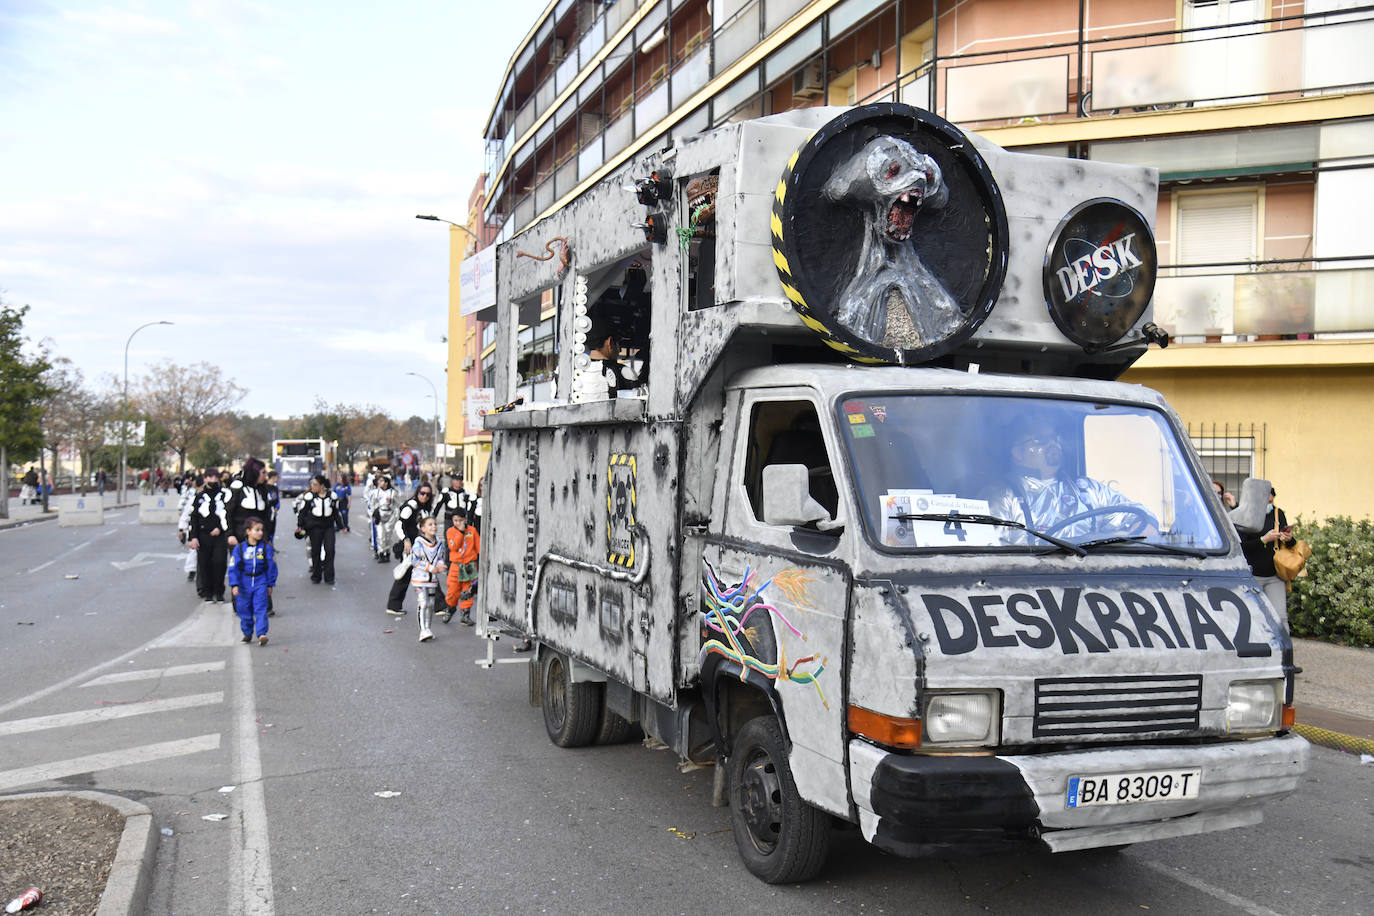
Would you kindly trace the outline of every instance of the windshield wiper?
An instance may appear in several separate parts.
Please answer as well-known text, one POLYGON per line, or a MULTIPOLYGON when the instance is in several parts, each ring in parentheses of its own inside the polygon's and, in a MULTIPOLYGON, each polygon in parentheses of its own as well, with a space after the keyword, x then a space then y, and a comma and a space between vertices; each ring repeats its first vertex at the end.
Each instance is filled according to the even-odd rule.
POLYGON ((1087 555, 1087 551, 1075 544, 1029 527, 1022 523, 989 515, 973 514, 963 514, 956 511, 945 514, 933 513, 903 513, 889 517, 900 520, 921 520, 992 525, 1019 529, 1048 542, 1063 550, 1070 552, 1082 557, 1087 555))
POLYGON ((1159 550, 1168 553, 1187 556, 1197 559, 1204 559, 1207 555, 1205 551, 1146 541, 1144 535, 1115 535, 1077 543, 1079 547, 1085 549, 1124 543, 1131 543, 1159 550))

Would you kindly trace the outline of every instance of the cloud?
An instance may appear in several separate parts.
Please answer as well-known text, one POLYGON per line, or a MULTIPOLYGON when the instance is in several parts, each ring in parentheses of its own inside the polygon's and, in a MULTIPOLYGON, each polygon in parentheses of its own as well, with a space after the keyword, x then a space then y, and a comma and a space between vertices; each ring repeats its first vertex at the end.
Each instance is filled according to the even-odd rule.
POLYGON ((162 36, 175 34, 181 30, 175 22, 126 10, 105 7, 95 10, 77 10, 65 9, 59 14, 64 26, 73 26, 85 30, 88 35, 102 36, 122 39, 134 36, 162 36))

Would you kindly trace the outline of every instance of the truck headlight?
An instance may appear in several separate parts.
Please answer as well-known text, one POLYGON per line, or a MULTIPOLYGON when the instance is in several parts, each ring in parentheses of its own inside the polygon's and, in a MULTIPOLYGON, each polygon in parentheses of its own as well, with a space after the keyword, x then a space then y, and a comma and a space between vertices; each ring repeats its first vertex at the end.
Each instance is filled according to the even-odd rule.
POLYGON ((927 692, 923 704, 923 744, 942 744, 959 745, 996 743, 999 707, 998 696, 995 691, 927 692))
POLYGON ((1282 682, 1273 680, 1233 682, 1229 688, 1226 712, 1226 727, 1228 732, 1269 730, 1278 728, 1278 717, 1281 705, 1279 700, 1282 682))

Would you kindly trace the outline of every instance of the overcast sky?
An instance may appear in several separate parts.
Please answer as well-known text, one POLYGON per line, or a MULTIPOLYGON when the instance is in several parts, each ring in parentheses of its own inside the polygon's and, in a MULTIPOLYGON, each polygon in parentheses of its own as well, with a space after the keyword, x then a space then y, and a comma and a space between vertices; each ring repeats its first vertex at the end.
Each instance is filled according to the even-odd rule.
POLYGON ((238 409, 281 416, 305 413, 319 395, 331 402, 375 404, 400 417, 433 413, 429 387, 404 373, 422 372, 445 394, 448 229, 413 219, 418 212, 464 221, 469 194, 484 165, 481 131, 508 59, 547 1, 335 0, 0 0, 0 296, 11 306, 31 305, 25 330, 77 364, 90 382, 123 371, 124 342, 136 327, 152 320, 176 323, 139 332, 128 352, 131 381, 152 363, 210 361, 250 392, 238 409))

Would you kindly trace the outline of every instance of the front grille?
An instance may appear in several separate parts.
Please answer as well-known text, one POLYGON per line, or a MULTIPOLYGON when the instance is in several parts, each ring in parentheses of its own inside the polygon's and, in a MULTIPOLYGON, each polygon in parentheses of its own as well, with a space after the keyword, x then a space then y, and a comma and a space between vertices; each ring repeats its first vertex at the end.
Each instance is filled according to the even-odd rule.
POLYGON ((1202 679, 1200 675, 1146 676, 1050 678, 1036 680, 1033 734, 1035 738, 1060 738, 1100 735, 1120 735, 1150 733, 1180 734, 1195 731, 1199 724, 1202 679))

